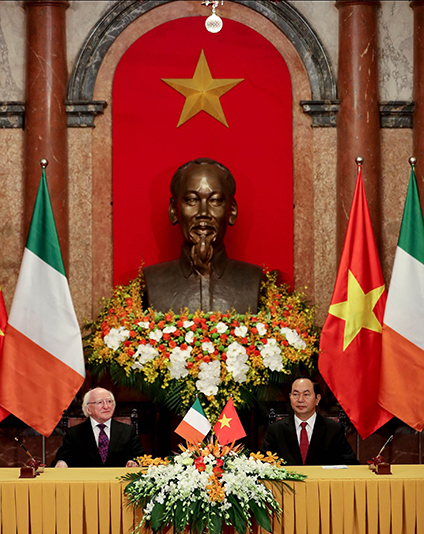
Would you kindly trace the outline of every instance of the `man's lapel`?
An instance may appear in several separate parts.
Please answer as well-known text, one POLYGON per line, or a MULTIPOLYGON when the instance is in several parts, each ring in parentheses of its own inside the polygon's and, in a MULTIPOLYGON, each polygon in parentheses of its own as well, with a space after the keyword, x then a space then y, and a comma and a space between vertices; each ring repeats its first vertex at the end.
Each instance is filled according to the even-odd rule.
POLYGON ((93 429, 92 427, 90 417, 82 424, 81 429, 83 434, 82 441, 84 443, 84 447, 96 458, 101 462, 100 456, 96 442, 93 429))
POLYGON ((121 433, 121 429, 120 428, 112 418, 111 425, 110 440, 109 444, 108 455, 115 449, 116 445, 117 444, 121 433))
POLYGON ((302 459, 298 439, 296 433, 296 431, 294 419, 294 415, 283 419, 283 423, 287 425, 287 443, 289 448, 292 453, 295 460, 295 465, 302 465, 302 459))
POLYGON ((325 430, 325 426, 323 418, 317 413, 316 419, 312 435, 311 441, 309 445, 308 452, 306 460, 306 465, 313 461, 316 452, 322 444, 322 440, 324 436, 325 430))

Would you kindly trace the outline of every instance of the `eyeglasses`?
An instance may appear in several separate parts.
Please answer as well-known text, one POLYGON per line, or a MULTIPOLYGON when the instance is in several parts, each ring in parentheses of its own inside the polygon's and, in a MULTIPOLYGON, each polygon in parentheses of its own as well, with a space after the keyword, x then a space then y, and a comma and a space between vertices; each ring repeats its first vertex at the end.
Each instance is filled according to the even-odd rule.
POLYGON ((103 404, 110 406, 114 404, 114 400, 110 398, 108 399, 101 399, 94 401, 86 403, 89 404, 95 404, 96 406, 100 406, 103 404))

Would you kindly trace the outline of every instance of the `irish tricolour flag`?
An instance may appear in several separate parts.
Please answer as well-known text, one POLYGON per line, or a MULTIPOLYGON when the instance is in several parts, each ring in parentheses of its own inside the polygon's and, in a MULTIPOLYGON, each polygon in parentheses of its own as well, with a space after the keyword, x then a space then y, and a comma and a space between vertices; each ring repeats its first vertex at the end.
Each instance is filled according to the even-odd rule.
POLYGON ((198 398, 196 400, 183 419, 175 431, 178 434, 187 441, 191 443, 196 443, 201 442, 211 429, 211 425, 205 415, 204 411, 198 398))
POLYGON ((0 362, 0 405, 43 435, 49 436, 61 418, 63 410, 67 408, 84 381, 85 374, 81 335, 73 306, 63 263, 44 171, 43 170, 14 298, 7 325, 3 350, 0 362))
POLYGON ((382 335, 382 353, 379 398, 379 404, 394 415, 419 432, 424 428, 424 404, 419 394, 424 383, 424 224, 414 169, 412 168, 398 243, 385 311, 382 335), (418 398, 411 398, 411 391, 418 392, 418 398))

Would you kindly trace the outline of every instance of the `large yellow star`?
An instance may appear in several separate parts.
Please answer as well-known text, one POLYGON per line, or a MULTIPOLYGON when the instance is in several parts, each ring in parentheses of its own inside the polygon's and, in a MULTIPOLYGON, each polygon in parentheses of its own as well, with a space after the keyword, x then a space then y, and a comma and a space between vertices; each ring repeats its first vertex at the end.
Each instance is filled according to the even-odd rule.
POLYGON ((224 426, 228 426, 226 427, 231 428, 229 423, 233 419, 231 418, 226 418, 228 417, 224 414, 223 414, 221 419, 218 420, 219 423, 221 423, 221 430, 224 426))
POLYGON ((4 336, 5 335, 3 331, 0 329, 0 336, 4 336))
POLYGON ((204 111, 226 126, 228 126, 220 101, 220 97, 242 81, 244 79, 213 79, 203 50, 202 50, 192 79, 161 79, 166 83, 187 98, 186 99, 177 127, 184 123, 201 111, 204 111))
POLYGON ((330 306, 329 313, 345 321, 343 352, 359 333, 363 327, 379 333, 382 331, 382 326, 373 311, 375 306, 383 293, 385 289, 384 284, 372 290, 365 294, 352 272, 348 270, 348 296, 347 300, 330 306))

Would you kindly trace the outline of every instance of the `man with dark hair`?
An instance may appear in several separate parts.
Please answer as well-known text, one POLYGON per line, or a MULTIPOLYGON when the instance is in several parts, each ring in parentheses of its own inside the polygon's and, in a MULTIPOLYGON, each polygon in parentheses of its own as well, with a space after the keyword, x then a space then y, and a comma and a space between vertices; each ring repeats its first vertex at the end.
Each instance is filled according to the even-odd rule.
POLYGON ((283 419, 269 426, 261 450, 264 453, 271 451, 286 461, 288 465, 334 465, 355 464, 359 463, 351 447, 347 441, 343 428, 339 423, 318 414, 316 410, 321 397, 319 384, 306 377, 300 377, 293 382, 290 395, 290 403, 295 415, 283 419))
POLYGON ((234 179, 228 168, 214 160, 207 158, 199 158, 185 164, 177 169, 171 181, 171 196, 168 213, 172 225, 180 224, 183 241, 180 259, 145 267, 144 271, 147 293, 147 305, 164 312, 172 308, 177 313, 183 308, 188 307, 193 312, 199 308, 206 311, 226 311, 234 308, 239 313, 246 313, 250 309, 254 314, 257 310, 262 271, 261 267, 247 263, 230 259, 227 255, 224 244, 224 238, 228 225, 233 226, 237 218, 238 208, 234 197, 236 186, 234 179))

